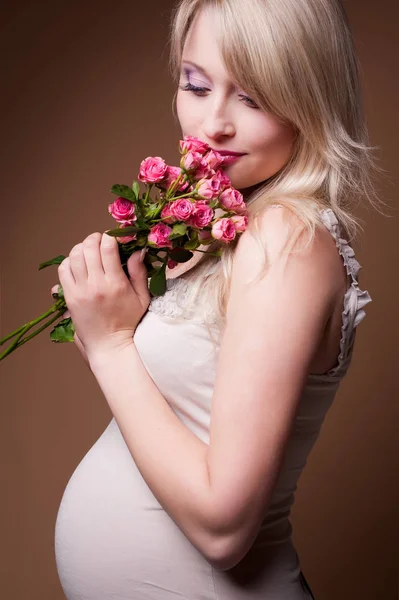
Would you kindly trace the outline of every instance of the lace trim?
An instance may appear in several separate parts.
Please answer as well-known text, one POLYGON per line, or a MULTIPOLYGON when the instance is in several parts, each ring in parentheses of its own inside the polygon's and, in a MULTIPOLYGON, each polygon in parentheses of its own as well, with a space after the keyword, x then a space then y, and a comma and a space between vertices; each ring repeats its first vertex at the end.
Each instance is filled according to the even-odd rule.
POLYGON ((217 320, 210 310, 205 310, 202 305, 189 306, 188 302, 190 290, 188 281, 179 277, 166 280, 166 291, 164 295, 152 298, 149 306, 149 310, 162 316, 175 319, 185 319, 200 323, 216 324, 217 320))

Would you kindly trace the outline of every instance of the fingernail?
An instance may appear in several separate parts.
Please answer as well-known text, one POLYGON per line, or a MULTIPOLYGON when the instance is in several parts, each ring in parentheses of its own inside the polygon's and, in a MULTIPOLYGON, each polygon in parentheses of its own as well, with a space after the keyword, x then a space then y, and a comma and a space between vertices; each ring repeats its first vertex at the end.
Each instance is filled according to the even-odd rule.
POLYGON ((140 262, 143 262, 145 255, 146 250, 144 247, 140 252, 140 256, 139 258, 140 262))

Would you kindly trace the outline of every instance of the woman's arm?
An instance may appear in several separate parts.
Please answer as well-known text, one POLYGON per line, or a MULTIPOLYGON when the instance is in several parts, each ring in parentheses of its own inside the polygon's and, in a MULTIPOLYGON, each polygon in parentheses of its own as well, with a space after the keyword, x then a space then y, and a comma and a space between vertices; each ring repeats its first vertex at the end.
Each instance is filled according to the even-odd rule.
POLYGON ((281 466, 287 442, 311 361, 319 344, 340 280, 333 267, 336 253, 335 245, 321 233, 316 233, 316 239, 309 249, 288 258, 276 258, 288 234, 282 211, 270 211, 262 226, 270 263, 267 274, 258 284, 248 283, 261 267, 262 254, 249 232, 241 236, 235 255, 226 326, 221 345, 211 412, 210 445, 203 443, 178 419, 147 372, 134 345, 114 352, 89 356, 90 366, 102 390, 136 464, 154 495, 191 542, 217 568, 228 569, 237 564, 250 548, 258 531, 281 466))

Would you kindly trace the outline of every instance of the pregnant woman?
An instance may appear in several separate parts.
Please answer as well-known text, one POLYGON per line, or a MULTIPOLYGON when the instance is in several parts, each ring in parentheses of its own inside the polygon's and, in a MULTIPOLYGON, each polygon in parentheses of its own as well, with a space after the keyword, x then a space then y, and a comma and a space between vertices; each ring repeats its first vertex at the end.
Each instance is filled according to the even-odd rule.
MULTIPOLYGON (((297 483, 323 422, 351 362, 357 326, 365 316, 364 307, 372 298, 358 286, 359 265, 350 244, 358 227, 351 207, 359 200, 379 206, 370 178, 374 168, 361 107, 357 63, 345 14, 337 0, 181 0, 173 13, 171 49, 177 84, 176 109, 183 136, 190 136, 193 151, 200 142, 229 157, 224 168, 233 186, 243 194, 249 212, 249 228, 219 256, 205 252, 167 272, 166 295, 150 298, 146 270, 137 251, 128 261, 129 279, 121 268, 116 239, 96 232, 74 247, 58 269, 59 277, 76 330, 75 343, 91 370, 113 414, 111 422, 75 470, 66 487, 58 513, 55 534, 56 564, 67 600, 302 600, 314 597, 301 570, 300 559, 293 544, 290 514, 297 483)), ((211 253, 221 243, 217 240, 205 248, 211 253)))

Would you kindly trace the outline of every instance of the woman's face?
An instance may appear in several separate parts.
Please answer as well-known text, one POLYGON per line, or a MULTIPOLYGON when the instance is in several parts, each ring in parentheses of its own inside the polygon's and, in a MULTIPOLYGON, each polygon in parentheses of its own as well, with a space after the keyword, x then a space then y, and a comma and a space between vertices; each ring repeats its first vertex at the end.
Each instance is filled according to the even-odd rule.
POLYGON ((182 57, 182 67, 176 104, 178 117, 183 134, 197 137, 208 144, 217 151, 224 150, 241 154, 232 163, 225 167, 226 174, 230 177, 232 185, 239 190, 244 190, 260 183, 271 177, 283 167, 291 156, 295 134, 293 127, 282 122, 275 116, 258 108, 250 98, 230 80, 218 48, 216 14, 210 9, 200 11, 188 33, 182 57))

